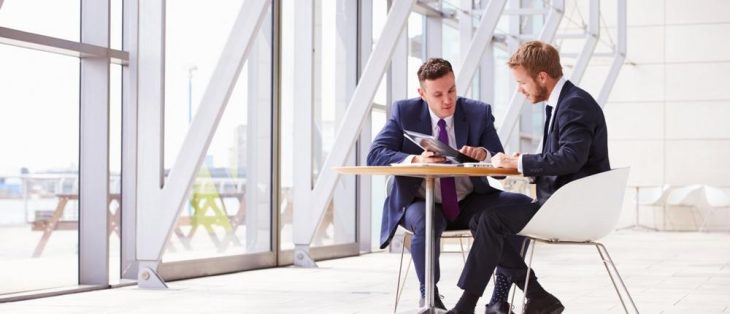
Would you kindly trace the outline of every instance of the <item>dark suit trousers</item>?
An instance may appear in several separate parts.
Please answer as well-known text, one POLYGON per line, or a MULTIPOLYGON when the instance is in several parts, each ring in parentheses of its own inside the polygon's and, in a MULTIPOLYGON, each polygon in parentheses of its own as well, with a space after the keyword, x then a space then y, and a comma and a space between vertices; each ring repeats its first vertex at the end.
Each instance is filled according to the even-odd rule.
MULTIPOLYGON (((434 269, 435 270, 434 283, 438 283, 440 276, 440 266, 439 262, 441 234, 446 230, 455 230, 470 229, 470 226, 477 224, 476 219, 489 212, 509 210, 514 207, 523 208, 530 205, 532 200, 525 195, 500 191, 486 194, 471 193, 459 203, 460 213, 456 220, 448 222, 442 213, 440 204, 435 204, 434 209, 435 216, 433 225, 436 237, 434 269)), ((425 281, 425 200, 417 199, 408 206, 401 225, 412 232, 411 253, 419 282, 423 285, 425 281)), ((519 257, 518 246, 514 253, 519 257)), ((475 245, 478 240, 475 235, 475 245)), ((476 234, 472 228, 472 235, 476 234)), ((519 239, 513 241, 521 243, 519 239)), ((487 278, 484 283, 486 287, 487 278)))
POLYGON ((515 236, 525 226, 541 206, 537 203, 512 202, 490 207, 478 216, 472 219, 470 227, 474 236, 474 241, 464 268, 458 283, 459 287, 476 295, 482 295, 491 276, 495 269, 498 268, 498 272, 506 275, 511 279, 517 281, 523 280, 527 267, 519 252, 522 244, 521 237, 515 236))

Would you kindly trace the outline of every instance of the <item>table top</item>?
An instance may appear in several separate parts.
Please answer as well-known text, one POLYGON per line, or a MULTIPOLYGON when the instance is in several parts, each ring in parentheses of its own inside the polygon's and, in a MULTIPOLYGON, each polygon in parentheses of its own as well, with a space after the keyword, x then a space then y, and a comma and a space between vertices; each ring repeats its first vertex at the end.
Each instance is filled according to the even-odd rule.
POLYGON ((457 167, 435 166, 425 166, 416 164, 407 166, 354 166, 336 167, 334 168, 337 172, 345 174, 374 175, 394 175, 403 176, 426 177, 478 176, 517 176, 522 175, 515 169, 510 169, 486 167, 457 167))

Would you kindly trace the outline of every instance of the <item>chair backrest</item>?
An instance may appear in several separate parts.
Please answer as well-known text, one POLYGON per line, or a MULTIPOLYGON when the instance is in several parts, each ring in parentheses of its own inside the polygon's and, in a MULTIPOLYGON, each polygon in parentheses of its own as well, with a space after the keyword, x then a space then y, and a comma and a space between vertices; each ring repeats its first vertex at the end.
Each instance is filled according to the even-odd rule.
POLYGON ((624 200, 624 194, 630 168, 618 168, 570 182, 559 189, 548 199, 519 234, 547 240, 574 241, 580 242, 597 240, 611 232, 614 228, 619 218, 624 200))
POLYGON ((701 185, 690 185, 672 189, 668 196, 666 201, 668 205, 677 206, 689 206, 691 207, 699 205, 703 196, 702 194, 703 192, 701 185))
POLYGON ((644 188, 640 189, 637 198, 637 202, 639 205, 652 206, 663 206, 665 203, 670 191, 671 191, 670 185, 666 184, 662 186, 644 188))
POLYGON ((725 190, 720 188, 704 185, 705 200, 708 206, 713 207, 730 207, 730 194, 725 190))

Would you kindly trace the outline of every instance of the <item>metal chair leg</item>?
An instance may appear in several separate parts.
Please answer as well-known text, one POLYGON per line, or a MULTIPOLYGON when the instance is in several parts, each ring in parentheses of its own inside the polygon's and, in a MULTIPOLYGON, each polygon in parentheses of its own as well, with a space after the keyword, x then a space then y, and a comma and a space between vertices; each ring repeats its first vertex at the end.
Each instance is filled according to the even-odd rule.
POLYGON ((461 249, 462 257, 465 264, 466 261, 466 255, 462 237, 459 237, 459 242, 461 249))
POLYGON ((406 245, 405 244, 407 240, 408 234, 404 234, 400 260, 398 278, 396 290, 395 302, 394 309, 393 313, 396 313, 400 298, 402 294, 410 267, 412 260, 412 256, 410 256, 408 265, 405 274, 403 275, 403 279, 401 282, 401 276, 403 268, 402 266, 403 262, 404 253, 406 245))
MULTIPOLYGON (((516 294, 516 290, 517 288, 516 284, 512 283, 511 290, 510 295, 511 293, 510 308, 511 310, 514 309, 514 299, 516 294)), ((520 249, 520 256, 524 259, 526 251, 525 249, 528 244, 529 238, 525 237, 523 240, 522 245, 520 249)))
POLYGON ((629 292, 617 269, 604 245, 600 243, 595 243, 597 249, 603 261, 607 271, 626 313, 629 313, 622 295, 621 294, 609 267, 609 263, 615 273, 619 281, 635 312, 635 313, 639 313, 638 309, 635 304, 634 301, 629 292))
MULTIPOLYGON (((526 292, 529 286, 529 281, 531 270, 531 266, 534 254, 534 249, 536 245, 536 241, 532 239, 525 238, 521 252, 521 256, 523 254, 525 245, 525 241, 529 241, 527 244, 530 250, 530 255, 529 260, 527 266, 528 266, 526 274, 525 282, 523 292, 522 305, 522 309, 524 309, 526 302, 526 292)), ((513 292, 512 298, 510 302, 510 309, 514 309, 514 297, 516 293, 516 288, 513 288, 513 292)))

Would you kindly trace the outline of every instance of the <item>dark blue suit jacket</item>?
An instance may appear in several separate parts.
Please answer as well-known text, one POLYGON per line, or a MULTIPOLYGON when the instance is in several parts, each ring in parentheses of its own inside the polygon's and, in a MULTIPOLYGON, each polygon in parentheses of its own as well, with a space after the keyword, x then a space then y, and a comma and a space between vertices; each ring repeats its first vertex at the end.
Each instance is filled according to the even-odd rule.
MULTIPOLYGON (((401 162, 409 155, 420 155, 423 150, 403 136, 403 129, 426 134, 432 134, 432 128, 431 119, 427 103, 420 98, 414 98, 396 102, 393 106, 391 118, 373 141, 367 160, 369 166, 385 166, 401 162)), ((476 147, 484 147, 492 154, 504 151, 493 124, 494 118, 489 105, 479 101, 458 97, 454 115, 454 130, 457 149, 465 145, 476 147)), ((394 181, 393 189, 385 201, 381 226, 381 248, 385 248, 389 243, 406 209, 414 200, 423 180, 420 178, 396 176, 394 181)), ((497 191, 489 185, 485 177, 470 177, 474 187, 473 193, 492 193, 497 191)))
POLYGON ((602 109, 588 93, 574 85, 570 81, 566 81, 561 91, 557 106, 553 110, 553 122, 541 154, 525 154, 522 158, 524 176, 536 176, 537 201, 542 204, 558 189, 569 182, 598 173, 610 170, 607 142, 607 131, 606 124, 602 109))

